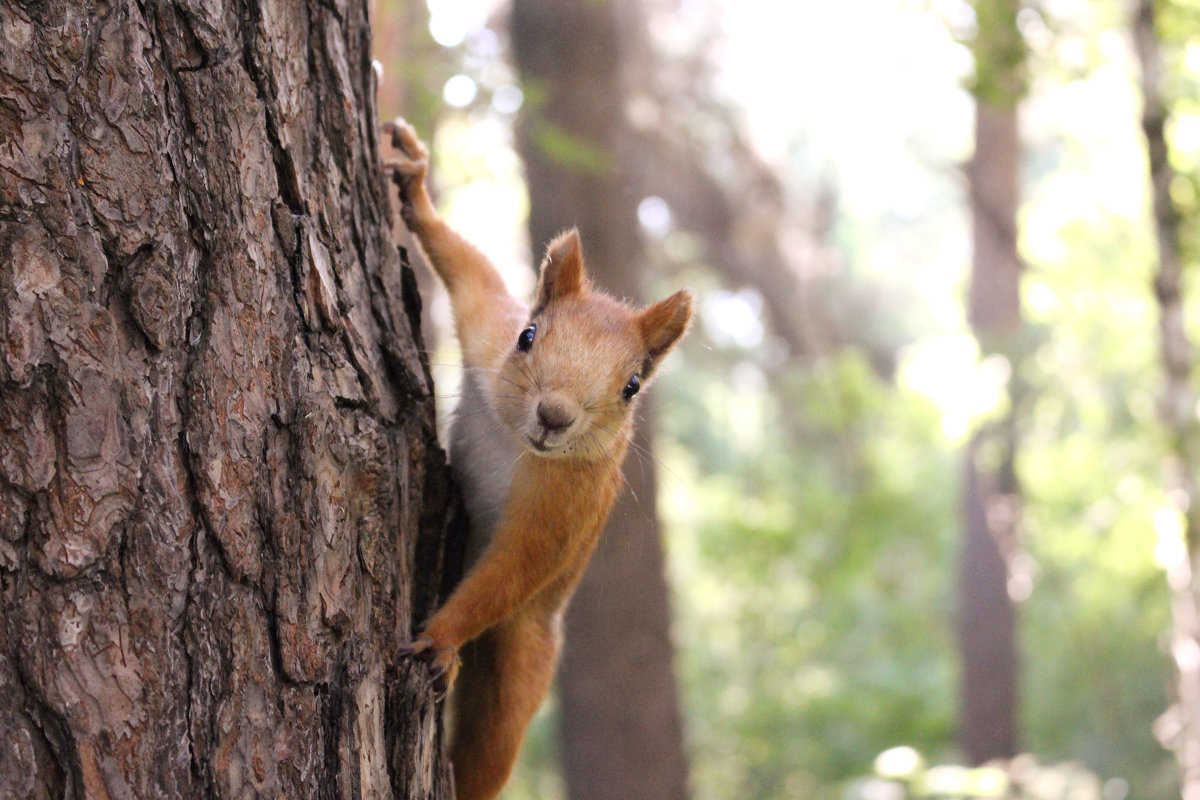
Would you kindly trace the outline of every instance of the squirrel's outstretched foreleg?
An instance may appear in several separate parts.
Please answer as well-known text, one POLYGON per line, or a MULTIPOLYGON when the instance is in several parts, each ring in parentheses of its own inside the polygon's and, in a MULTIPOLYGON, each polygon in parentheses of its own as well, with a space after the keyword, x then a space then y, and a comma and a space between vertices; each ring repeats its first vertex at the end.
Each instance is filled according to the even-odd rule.
POLYGON ((401 218, 416 238, 427 259, 446 287, 453 306, 457 337, 463 350, 464 363, 469 367, 492 367, 501 340, 507 346, 509 329, 523 320, 524 309, 509 293, 502 277, 487 257, 470 242, 451 228, 434 208, 426 184, 430 154, 410 124, 402 119, 383 125, 383 132, 391 135, 391 144, 398 154, 384 163, 385 171, 399 188, 401 218))

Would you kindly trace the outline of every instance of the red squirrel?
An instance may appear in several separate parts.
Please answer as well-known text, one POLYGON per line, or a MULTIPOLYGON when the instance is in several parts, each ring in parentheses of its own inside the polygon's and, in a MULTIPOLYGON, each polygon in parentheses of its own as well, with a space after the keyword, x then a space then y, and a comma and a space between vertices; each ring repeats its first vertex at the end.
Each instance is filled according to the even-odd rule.
POLYGON ((410 125, 400 119, 385 128, 400 155, 385 166, 399 190, 402 218, 449 292, 464 368, 463 393, 450 434, 450 466, 463 490, 470 523, 467 575, 410 645, 410 652, 430 661, 440 682, 451 688, 451 756, 458 800, 490 800, 499 794, 511 774, 528 724, 549 690, 562 642, 562 622, 566 604, 582 576, 622 482, 621 464, 631 440, 635 402, 663 358, 687 330, 692 314, 692 296, 684 290, 645 308, 635 309, 594 288, 586 275, 578 231, 566 231, 551 242, 543 261, 532 310, 510 294, 491 261, 449 226, 434 208, 425 185, 429 153, 410 125))

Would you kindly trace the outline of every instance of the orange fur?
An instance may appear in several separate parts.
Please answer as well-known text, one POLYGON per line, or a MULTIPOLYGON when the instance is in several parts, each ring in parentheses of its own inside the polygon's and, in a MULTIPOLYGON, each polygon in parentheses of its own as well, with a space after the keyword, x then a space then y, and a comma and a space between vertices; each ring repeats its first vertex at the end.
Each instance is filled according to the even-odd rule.
POLYGON ((490 800, 498 795, 510 775, 527 726, 549 689, 561 644, 561 624, 565 606, 583 574, 621 484, 620 466, 632 435, 633 380, 646 384, 660 361, 685 332, 691 316, 691 296, 685 291, 638 311, 592 288, 586 274, 578 233, 569 230, 549 245, 532 311, 510 295, 490 261, 444 222, 432 205, 425 186, 428 155, 412 128, 400 119, 389 128, 400 157, 386 165, 400 189, 402 217, 449 291, 466 373, 463 404, 472 407, 451 430, 452 466, 466 492, 475 559, 463 580, 414 641, 410 651, 430 660, 439 679, 454 685, 451 753, 458 800, 490 800))

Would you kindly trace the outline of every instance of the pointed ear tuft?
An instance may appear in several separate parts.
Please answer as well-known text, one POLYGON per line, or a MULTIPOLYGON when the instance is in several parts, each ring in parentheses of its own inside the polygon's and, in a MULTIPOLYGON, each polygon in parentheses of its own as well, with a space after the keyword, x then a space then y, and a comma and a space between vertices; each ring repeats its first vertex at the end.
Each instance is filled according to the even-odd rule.
POLYGON ((581 292, 584 288, 586 280, 582 251, 578 230, 573 228, 557 236, 549 245, 541 269, 537 294, 536 307, 540 308, 561 297, 581 292))
POLYGON ((692 296, 687 290, 681 290, 671 296, 642 310, 638 317, 638 323, 648 354, 643 370, 643 377, 648 377, 654 370, 661 359, 679 340, 687 330, 692 316, 692 296))

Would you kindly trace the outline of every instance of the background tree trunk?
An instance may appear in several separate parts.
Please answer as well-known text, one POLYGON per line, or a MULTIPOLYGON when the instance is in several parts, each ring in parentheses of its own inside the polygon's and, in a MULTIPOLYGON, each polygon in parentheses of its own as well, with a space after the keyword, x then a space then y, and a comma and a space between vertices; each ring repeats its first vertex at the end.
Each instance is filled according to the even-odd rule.
POLYGON ((962 508, 964 535, 960 566, 959 644, 962 661, 960 725, 960 744, 970 765, 1017 755, 1017 680, 1018 664, 1015 611, 1009 593, 1009 562, 1017 547, 1017 531, 1020 518, 1020 494, 1015 465, 1021 334, 1020 281, 1022 265, 1017 246, 1020 148, 1017 106, 1024 89, 1025 47, 1016 23, 1020 0, 980 0, 975 4, 978 29, 973 48, 976 62, 975 95, 975 152, 967 170, 973 243, 967 315, 983 356, 1003 357, 1009 370, 1007 406, 998 421, 987 423, 975 433, 965 453, 962 508))
MULTIPOLYGON (((642 797, 671 800, 687 797, 687 771, 669 635, 669 604, 655 506, 656 468, 651 453, 652 406, 645 402, 635 445, 625 464, 626 487, 568 614, 565 652, 559 679, 563 765, 569 797, 575 800, 642 797)), ((574 0, 550 4, 528 0, 514 0, 510 23, 514 59, 531 99, 519 124, 518 145, 526 166, 530 198, 530 235, 535 249, 572 224, 580 228, 588 269, 597 282, 618 296, 641 299, 640 271, 645 263, 637 219, 640 181, 621 170, 634 160, 624 150, 630 139, 626 124, 622 48, 625 37, 637 34, 622 29, 621 4, 574 0)))
POLYGON ((1181 217, 1172 200, 1170 187, 1177 174, 1170 163, 1166 129, 1169 112, 1158 24, 1158 4, 1150 0, 1139 0, 1134 11, 1133 34, 1140 66, 1143 99, 1142 128, 1145 136, 1158 257, 1154 288, 1159 307, 1160 354, 1166 380, 1161 403, 1161 413, 1169 445, 1167 498, 1180 515, 1185 546, 1173 563, 1166 564, 1172 615, 1171 653, 1174 670, 1174 705, 1158 723, 1160 738, 1174 750, 1180 768, 1183 799, 1200 799, 1200 657, 1200 577, 1195 566, 1200 562, 1200 490, 1196 470, 1200 460, 1200 427, 1196 415, 1196 394, 1192 386, 1193 353, 1186 326, 1183 297, 1185 261, 1182 244, 1181 217))
POLYGON ((429 376, 419 355, 418 298, 388 233, 388 204, 379 164, 365 2, 114 3, 99 6, 55 1, 0 6, 0 520, 0 796, 20 798, 450 797, 435 705, 424 676, 395 655, 436 599, 450 490, 435 433, 429 376))

